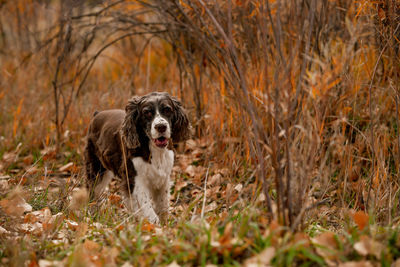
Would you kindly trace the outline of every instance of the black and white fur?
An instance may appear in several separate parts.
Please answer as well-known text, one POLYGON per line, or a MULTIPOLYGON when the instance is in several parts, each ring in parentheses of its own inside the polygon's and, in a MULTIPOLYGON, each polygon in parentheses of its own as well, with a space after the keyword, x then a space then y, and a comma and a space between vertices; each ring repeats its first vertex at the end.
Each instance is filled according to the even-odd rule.
POLYGON ((169 206, 170 182, 170 177, 174 161, 174 153, 172 149, 172 142, 184 141, 190 137, 190 126, 187 115, 179 101, 165 93, 155 92, 144 96, 131 98, 124 110, 108 110, 96 113, 90 124, 87 136, 87 142, 85 150, 85 162, 87 178, 87 184, 92 197, 98 197, 105 189, 114 175, 120 178, 126 207, 140 218, 147 218, 150 222, 159 224, 167 218, 169 206))

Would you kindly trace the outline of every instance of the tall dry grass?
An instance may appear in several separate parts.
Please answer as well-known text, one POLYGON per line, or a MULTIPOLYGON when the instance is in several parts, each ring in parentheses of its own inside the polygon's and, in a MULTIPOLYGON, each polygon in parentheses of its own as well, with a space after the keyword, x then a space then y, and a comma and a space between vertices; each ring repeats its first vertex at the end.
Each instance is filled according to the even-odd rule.
MULTIPOLYGON (((1 105, 1 153, 12 150, 21 141, 24 153, 56 144, 81 151, 86 128, 94 110, 123 107, 130 96, 154 90, 167 91, 181 98, 189 110, 198 138, 204 138, 212 149, 210 154, 204 156, 203 165, 215 164, 229 168, 232 182, 244 182, 252 190, 248 197, 252 202, 263 191, 268 215, 295 230, 307 221, 318 219, 315 210, 325 207, 362 209, 374 213, 378 222, 389 223, 398 220, 399 200, 399 186, 398 79, 398 23, 399 7, 388 0, 378 4, 367 1, 203 1, 83 1, 37 2, 19 0, 2 2, 0 12, 0 64, 2 72, 0 97, 1 105)), ((340 219, 341 212, 329 216, 328 220, 340 219)))

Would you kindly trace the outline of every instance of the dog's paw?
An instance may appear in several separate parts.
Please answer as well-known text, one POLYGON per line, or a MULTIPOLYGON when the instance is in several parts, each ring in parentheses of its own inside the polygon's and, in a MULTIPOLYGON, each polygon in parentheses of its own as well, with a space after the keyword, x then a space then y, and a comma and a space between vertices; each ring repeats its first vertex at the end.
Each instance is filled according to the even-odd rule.
POLYGON ((148 218, 148 221, 153 224, 160 225, 161 225, 159 217, 156 215, 154 216, 152 216, 148 218))

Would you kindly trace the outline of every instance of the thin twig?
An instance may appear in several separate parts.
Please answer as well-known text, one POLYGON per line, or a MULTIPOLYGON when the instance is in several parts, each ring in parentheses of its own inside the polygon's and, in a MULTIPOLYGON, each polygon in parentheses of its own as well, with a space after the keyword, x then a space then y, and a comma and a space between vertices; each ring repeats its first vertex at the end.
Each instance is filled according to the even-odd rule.
POLYGON ((205 218, 204 217, 204 212, 206 203, 207 189, 207 180, 209 171, 209 167, 208 166, 207 170, 204 183, 204 193, 202 206, 201 215, 201 219, 205 218))
POLYGON ((369 181, 367 197, 366 206, 366 210, 368 210, 369 209, 370 193, 372 185, 373 178, 375 174, 375 147, 374 128, 373 130, 374 124, 372 108, 372 86, 373 82, 377 69, 378 64, 380 61, 385 50, 386 50, 387 44, 382 48, 381 54, 380 52, 378 59, 376 61, 373 72, 371 78, 368 90, 369 98, 369 106, 370 126, 371 144, 372 160, 372 164, 371 173, 369 181))

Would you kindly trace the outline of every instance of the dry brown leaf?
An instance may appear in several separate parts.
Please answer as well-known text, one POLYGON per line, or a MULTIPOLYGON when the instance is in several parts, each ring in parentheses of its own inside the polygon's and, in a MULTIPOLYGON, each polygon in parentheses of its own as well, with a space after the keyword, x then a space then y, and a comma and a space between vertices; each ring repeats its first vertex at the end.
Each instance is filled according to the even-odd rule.
POLYGON ((60 212, 56 214, 49 217, 46 217, 45 221, 43 223, 43 227, 45 231, 49 233, 52 232, 57 229, 57 228, 63 221, 65 217, 66 216, 62 213, 60 212))
POLYGON ((71 262, 70 265, 73 266, 103 266, 104 258, 103 259, 102 249, 101 245, 100 245, 92 240, 86 239, 84 243, 76 246, 72 256, 70 258, 71 262))
POLYGON ((51 217, 51 212, 49 208, 47 207, 46 207, 42 209, 37 211, 34 211, 30 213, 31 215, 36 217, 38 221, 43 222, 48 221, 51 217))
POLYGON ((75 190, 72 195, 72 197, 69 208, 74 211, 77 211, 81 209, 87 203, 88 199, 89 196, 86 188, 82 188, 75 190))
POLYGON ((400 259, 397 259, 396 261, 392 263, 391 267, 400 267, 400 259))
POLYGON ((78 229, 79 225, 77 222, 76 222, 68 219, 64 221, 67 223, 68 228, 74 231, 76 231, 78 229))
POLYGON ((119 254, 119 250, 115 247, 109 248, 103 247, 102 251, 101 252, 101 256, 103 260, 102 263, 103 264, 106 266, 117 266, 116 261, 117 258, 119 254))
POLYGON ((25 223, 20 225, 19 227, 20 231, 24 232, 25 233, 32 234, 36 236, 41 236, 43 233, 43 227, 41 223, 37 222, 35 223, 25 223))
POLYGON ((2 156, 2 161, 4 162, 6 166, 8 166, 13 163, 17 161, 18 155, 18 153, 14 151, 12 152, 8 152, 4 153, 3 158, 2 156))
POLYGON ((34 158, 32 154, 28 155, 23 158, 23 163, 26 165, 32 165, 33 161, 34 163, 34 158))
POLYGON ((186 181, 177 181, 175 184, 175 189, 176 191, 180 191, 180 190, 188 185, 188 182, 186 181))
POLYGON ((294 243, 297 244, 301 243, 304 247, 309 247, 310 245, 310 239, 308 235, 302 232, 299 232, 294 235, 294 243))
POLYGON ((0 236, 2 236, 10 234, 11 233, 4 228, 0 226, 0 236))
POLYGON ((154 232, 155 228, 155 225, 153 224, 148 222, 144 222, 142 225, 141 230, 144 232, 154 232))
POLYGON ((41 259, 40 261, 39 259, 38 266, 41 267, 62 267, 66 265, 60 261, 53 261, 45 260, 41 259))
POLYGON ((220 185, 222 183, 223 179, 221 174, 219 173, 217 173, 213 175, 208 179, 207 185, 212 186, 216 185, 220 185))
POLYGON ((380 243, 367 236, 364 235, 360 237, 360 241, 354 244, 354 248, 361 256, 374 255, 377 259, 381 259, 381 254, 384 248, 384 246, 380 243))
POLYGON ((216 171, 216 172, 220 173, 223 177, 228 177, 230 172, 231 171, 227 168, 223 168, 216 171))
POLYGON ((122 200, 121 196, 120 196, 116 194, 110 194, 108 198, 111 204, 119 207, 121 205, 122 201, 122 200))
POLYGON ((348 262, 339 264, 339 267, 372 267, 374 266, 371 262, 367 261, 358 261, 360 262, 350 261, 352 262, 348 262))
POLYGON ((43 155, 43 160, 46 160, 55 159, 57 155, 57 150, 55 146, 53 147, 47 147, 44 149, 40 151, 41 155, 43 155))
POLYGON ((0 180, 0 191, 3 192, 4 192, 9 189, 9 182, 6 180, 0 180))
POLYGON ((34 223, 39 221, 39 218, 32 212, 27 214, 26 214, 24 218, 24 223, 34 223))
POLYGON ((240 193, 243 187, 243 185, 242 184, 238 184, 234 187, 234 191, 235 190, 239 193, 240 193))
POLYGON ((197 179, 199 179, 204 176, 205 173, 207 169, 205 167, 201 166, 198 166, 190 165, 186 167, 185 172, 191 177, 197 179))
POLYGON ((214 200, 213 202, 206 206, 204 210, 205 213, 215 210, 218 206, 216 202, 214 200))
POLYGON ((36 166, 32 166, 28 168, 27 167, 26 174, 32 175, 35 174, 39 172, 39 168, 36 166))
POLYGON ((91 240, 88 239, 87 238, 83 244, 84 248, 89 252, 91 252, 96 253, 100 251, 101 247, 101 245, 91 240))
POLYGON ((325 232, 311 239, 313 244, 315 245, 316 251, 316 252, 326 260, 329 265, 333 264, 332 260, 337 260, 339 256, 338 253, 338 245, 335 238, 335 234, 331 232, 325 232))
POLYGON ((180 267, 180 265, 175 261, 174 261, 168 265, 166 266, 169 267, 180 267))
POLYGON ((190 177, 194 177, 196 173, 196 169, 195 166, 191 165, 189 165, 185 170, 185 171, 190 177))
POLYGON ((186 141, 185 146, 186 144, 186 148, 187 152, 189 150, 195 150, 193 149, 197 148, 197 143, 192 139, 190 139, 186 141))
POLYGON ((261 253, 254 256, 246 260, 245 259, 244 266, 249 267, 269 266, 270 266, 270 263, 274 256, 275 256, 276 250, 274 247, 269 247, 265 249, 261 252, 261 253))
POLYGON ((76 231, 77 232, 76 236, 78 237, 76 238, 80 238, 82 237, 87 233, 88 229, 89 228, 87 223, 83 222, 81 222, 78 227, 76 231))
POLYGON ((233 226, 232 222, 229 222, 225 227, 223 235, 220 237, 218 241, 222 246, 231 245, 232 233, 233 226))
POLYGON ((0 205, 3 209, 6 214, 10 216, 20 217, 21 216, 26 212, 28 212, 32 211, 32 207, 25 201, 24 197, 24 193, 20 187, 17 187, 4 199, 0 201, 0 205))
POLYGON ((369 219, 369 215, 362 211, 358 211, 353 214, 353 218, 359 229, 362 230, 364 229, 367 224, 368 226, 369 219))

